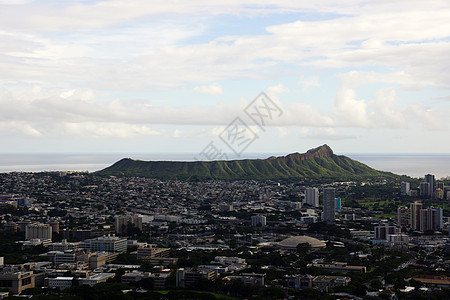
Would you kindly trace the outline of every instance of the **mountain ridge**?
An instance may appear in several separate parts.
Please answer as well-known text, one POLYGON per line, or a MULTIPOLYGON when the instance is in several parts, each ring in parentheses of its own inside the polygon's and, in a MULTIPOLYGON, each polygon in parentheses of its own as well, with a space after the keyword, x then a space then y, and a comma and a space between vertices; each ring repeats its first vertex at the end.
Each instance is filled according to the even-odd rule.
POLYGON ((212 179, 230 180, 253 179, 257 180, 272 179, 303 179, 308 178, 317 179, 321 178, 344 179, 353 179, 366 177, 395 176, 395 174, 379 171, 359 162, 342 155, 336 155, 328 145, 324 145, 311 149, 304 153, 292 153, 285 156, 271 157, 264 159, 252 159, 205 161, 144 161, 127 158, 122 159, 110 166, 96 173, 100 175, 107 176, 150 177, 164 179, 212 179))

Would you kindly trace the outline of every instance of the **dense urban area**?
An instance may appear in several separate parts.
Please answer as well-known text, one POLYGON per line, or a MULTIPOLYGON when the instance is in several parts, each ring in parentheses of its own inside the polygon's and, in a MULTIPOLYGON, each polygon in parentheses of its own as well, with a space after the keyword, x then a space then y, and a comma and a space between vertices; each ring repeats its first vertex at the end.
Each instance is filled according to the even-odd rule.
POLYGON ((405 177, 383 177, 345 182, 312 180, 281 181, 253 180, 222 181, 218 180, 193 181, 165 180, 131 177, 102 176, 80 172, 49 172, 35 173, 14 172, 0 174, 0 298, 12 299, 26 295, 33 299, 439 299, 450 298, 450 249, 449 228, 450 178, 437 179, 429 174, 420 179, 405 177))

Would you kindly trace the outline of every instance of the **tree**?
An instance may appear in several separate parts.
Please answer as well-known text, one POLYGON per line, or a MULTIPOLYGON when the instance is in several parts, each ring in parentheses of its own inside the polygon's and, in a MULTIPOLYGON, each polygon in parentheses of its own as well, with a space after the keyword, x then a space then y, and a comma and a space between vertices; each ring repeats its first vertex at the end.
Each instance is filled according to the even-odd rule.
POLYGON ((298 244, 296 248, 297 248, 297 253, 300 254, 305 254, 309 253, 309 252, 311 249, 311 245, 308 243, 302 243, 298 244))

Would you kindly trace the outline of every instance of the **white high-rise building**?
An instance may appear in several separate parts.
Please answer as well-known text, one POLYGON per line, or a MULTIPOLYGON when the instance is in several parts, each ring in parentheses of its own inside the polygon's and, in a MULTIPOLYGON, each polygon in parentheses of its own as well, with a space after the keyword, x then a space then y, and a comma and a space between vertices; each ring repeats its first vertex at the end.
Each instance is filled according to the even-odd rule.
POLYGON ((319 192, 318 188, 309 187, 305 189, 305 203, 309 205, 314 207, 318 207, 319 205, 319 192))
POLYGON ((25 238, 26 240, 37 239, 52 239, 52 229, 51 225, 45 224, 41 224, 38 223, 34 224, 30 224, 26 226, 25 231, 25 238))
POLYGON ((324 206, 323 215, 323 219, 326 223, 330 224, 334 224, 335 220, 335 189, 333 188, 327 187, 329 188, 324 188, 323 193, 323 200, 324 206))
POLYGON ((408 182, 402 182, 401 185, 401 195, 404 196, 410 196, 410 183, 408 182))
POLYGON ((260 226, 261 227, 266 225, 266 217, 262 215, 256 215, 251 217, 251 225, 254 227, 260 226))

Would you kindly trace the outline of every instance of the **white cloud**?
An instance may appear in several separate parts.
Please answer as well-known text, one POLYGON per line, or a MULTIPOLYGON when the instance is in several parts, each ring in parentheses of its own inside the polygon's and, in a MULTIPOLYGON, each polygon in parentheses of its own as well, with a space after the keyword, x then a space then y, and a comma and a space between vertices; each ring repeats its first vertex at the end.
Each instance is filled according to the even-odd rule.
POLYGON ((267 89, 267 93, 280 94, 289 92, 289 90, 286 86, 281 83, 276 84, 278 85, 268 87, 267 89))
POLYGON ((182 135, 182 131, 178 129, 175 129, 175 130, 172 135, 174 138, 180 138, 182 135))
POLYGON ((204 86, 198 86, 194 88, 194 91, 198 93, 204 94, 215 95, 219 95, 224 93, 220 84, 212 84, 208 86, 202 85, 204 86))
POLYGON ((301 79, 297 82, 302 86, 302 90, 304 91, 306 91, 311 87, 320 87, 320 83, 318 78, 316 75, 315 77, 311 77, 306 79, 301 79))

